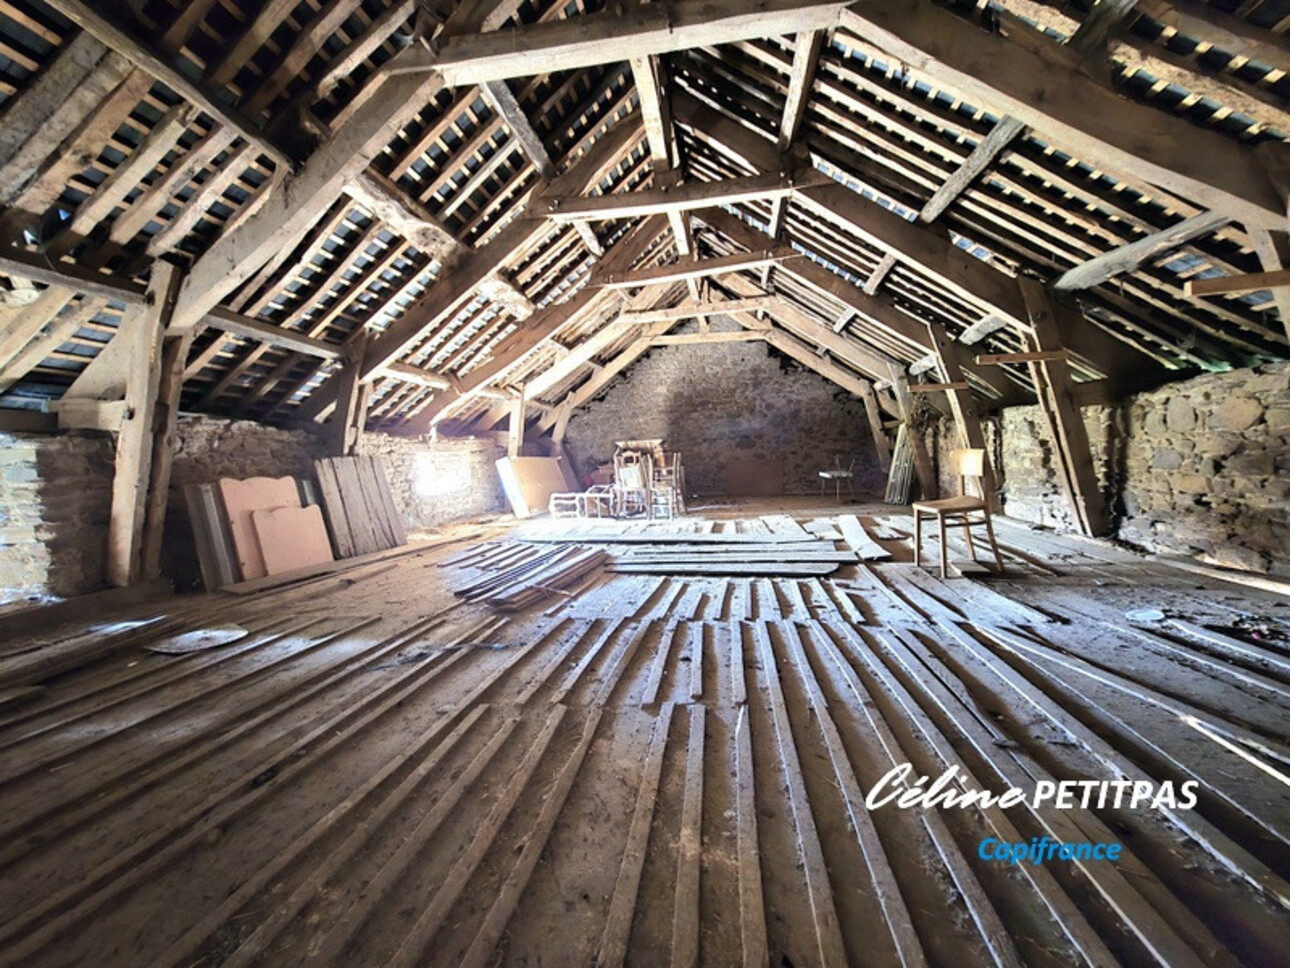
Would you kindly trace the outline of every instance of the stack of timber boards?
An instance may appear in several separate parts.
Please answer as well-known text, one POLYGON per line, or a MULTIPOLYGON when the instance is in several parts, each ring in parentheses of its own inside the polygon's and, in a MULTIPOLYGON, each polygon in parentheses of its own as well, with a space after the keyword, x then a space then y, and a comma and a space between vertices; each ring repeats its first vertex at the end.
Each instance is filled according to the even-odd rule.
POLYGON ((407 544, 406 530, 395 506, 383 463, 380 459, 368 455, 318 460, 315 464, 329 532, 338 558, 347 558, 395 548, 407 544))
POLYGON ((444 563, 466 565, 481 569, 484 573, 463 586, 454 589, 454 594, 470 601, 481 601, 502 611, 519 611, 551 599, 552 594, 565 595, 567 589, 600 567, 609 557, 604 550, 568 548, 548 550, 522 544, 508 544, 452 559, 444 563))
POLYGON ((787 515, 768 515, 761 519, 767 533, 733 533, 715 532, 671 535, 651 534, 648 542, 628 541, 629 546, 617 553, 611 570, 622 573, 665 575, 760 576, 822 576, 830 574, 843 564, 855 564, 858 556, 850 551, 836 550, 833 541, 818 539, 787 515))

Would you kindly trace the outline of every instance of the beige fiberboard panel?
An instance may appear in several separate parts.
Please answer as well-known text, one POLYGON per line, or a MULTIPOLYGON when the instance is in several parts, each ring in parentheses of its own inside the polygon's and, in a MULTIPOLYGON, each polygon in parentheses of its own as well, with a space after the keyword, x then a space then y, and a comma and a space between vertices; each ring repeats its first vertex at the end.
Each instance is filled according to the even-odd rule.
POLYGON ((253 512, 252 519, 268 575, 276 575, 302 568, 334 561, 332 549, 320 507, 315 505, 307 507, 283 507, 253 512))
POLYGON ((254 526, 253 515, 256 511, 287 507, 300 508, 301 504, 295 479, 291 477, 275 478, 257 477, 244 480, 222 479, 216 483, 225 509, 242 580, 264 577, 267 573, 264 558, 254 526))
POLYGON ((517 517, 528 517, 534 514, 546 512, 551 494, 568 491, 568 485, 562 466, 563 462, 560 458, 518 457, 499 459, 496 463, 506 495, 517 517))

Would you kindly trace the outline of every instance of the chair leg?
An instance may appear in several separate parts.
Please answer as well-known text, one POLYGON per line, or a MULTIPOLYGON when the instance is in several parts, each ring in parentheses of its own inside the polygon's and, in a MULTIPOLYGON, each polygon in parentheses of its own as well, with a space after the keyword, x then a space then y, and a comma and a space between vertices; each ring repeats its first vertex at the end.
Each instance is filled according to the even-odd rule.
POLYGON ((940 546, 940 577, 945 580, 948 576, 948 560, 946 520, 944 515, 938 515, 940 546))
POLYGON ((985 520, 987 533, 990 545, 999 567, 999 574, 1005 574, 1005 568, 996 541, 991 520, 988 511, 985 520))
POLYGON ((915 513, 915 543, 914 548, 915 558, 914 563, 917 568, 921 565, 922 522, 922 514, 916 510, 915 513))
POLYGON ((978 560, 975 552, 972 534, 972 522, 965 517, 965 523, 964 527, 965 539, 970 558, 974 563, 978 560))

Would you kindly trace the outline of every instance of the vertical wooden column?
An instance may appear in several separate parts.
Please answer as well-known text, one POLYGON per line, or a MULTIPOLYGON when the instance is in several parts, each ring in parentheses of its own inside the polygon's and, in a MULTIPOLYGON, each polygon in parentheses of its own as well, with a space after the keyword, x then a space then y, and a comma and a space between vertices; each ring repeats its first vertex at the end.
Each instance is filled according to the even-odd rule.
POLYGON ((107 580, 113 585, 126 586, 139 581, 144 571, 143 537, 154 455, 154 429, 162 363, 164 334, 174 307, 180 281, 178 268, 160 260, 154 264, 145 303, 127 310, 113 342, 121 341, 118 359, 124 367, 125 407, 117 442, 108 538, 107 580))
MULTIPOLYGON (((985 451, 984 471, 981 483, 984 491, 983 496, 992 512, 999 512, 999 506, 996 481, 975 402, 970 389, 951 389, 946 392, 961 442, 961 446, 985 451)), ((963 384, 965 380, 962 367, 967 351, 962 344, 951 341, 942 328, 929 326, 928 331, 943 379, 948 384, 963 384)))
POLYGON ((142 579, 151 581, 160 577, 162 544, 169 497, 175 439, 185 365, 195 334, 193 329, 174 335, 168 335, 164 338, 158 391, 153 423, 152 464, 144 527, 142 579))
POLYGON ((573 412, 573 406, 566 401, 558 407, 552 433, 553 442, 557 451, 562 448, 567 430, 568 424, 573 412))
POLYGON ((861 396, 878 454, 880 465, 884 471, 890 472, 891 462, 890 444, 887 437, 877 399, 871 385, 866 385, 866 391, 861 396))
POLYGON ((512 459, 519 457, 524 443, 526 414, 527 392, 526 387, 522 385, 519 389, 512 403, 508 426, 508 434, 507 455, 512 459))
POLYGON ((337 456, 351 456, 357 454, 361 448, 362 434, 365 428, 369 385, 361 381, 367 342, 367 334, 365 330, 345 342, 345 359, 338 383, 337 405, 329 424, 330 434, 329 451, 337 456))
MULTIPOLYGON (((1098 485, 1086 429, 1082 419, 1066 359, 1029 363, 1034 378, 1040 407, 1052 434, 1061 483, 1070 503, 1073 515, 1081 533, 1092 536, 1106 534, 1110 528, 1110 518, 1105 501, 1098 485)), ((1032 328, 1034 348, 1040 351, 1057 351, 1063 348, 1047 290, 1039 281, 1023 276, 1018 280, 1032 328)))
POLYGON ((922 435, 917 432, 912 419, 914 410, 912 396, 909 390, 907 376, 899 369, 892 367, 890 372, 891 378, 891 387, 902 421, 905 425, 913 456, 915 472, 920 484, 921 496, 926 499, 935 499, 939 493, 939 485, 922 435))

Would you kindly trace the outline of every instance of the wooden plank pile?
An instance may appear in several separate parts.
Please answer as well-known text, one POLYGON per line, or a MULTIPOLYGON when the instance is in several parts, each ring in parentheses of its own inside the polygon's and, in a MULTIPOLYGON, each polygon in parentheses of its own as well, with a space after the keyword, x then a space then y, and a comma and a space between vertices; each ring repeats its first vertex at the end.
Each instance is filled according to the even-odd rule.
POLYGON ((337 558, 345 558, 378 552, 407 544, 406 528, 395 506, 383 462, 378 458, 367 455, 318 460, 315 466, 328 527, 337 558))
POLYGON ((454 594, 469 601, 482 601, 492 607, 505 611, 520 611, 534 605, 549 601, 553 595, 568 595, 567 590, 600 567, 610 556, 602 549, 559 548, 552 550, 536 550, 520 545, 513 548, 488 549, 481 557, 460 559, 459 563, 483 568, 483 573, 465 585, 454 589, 454 594))
POLYGON ((831 539, 817 537, 786 515, 769 515, 762 518, 763 534, 714 532, 673 535, 629 535, 629 539, 650 538, 654 541, 630 540, 622 542, 629 546, 617 552, 611 570, 620 573, 666 575, 719 576, 794 576, 809 577, 829 575, 842 565, 857 563, 856 552, 837 549, 831 539))

